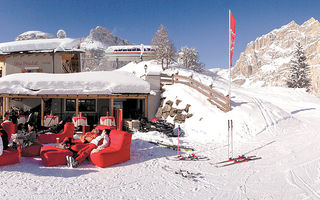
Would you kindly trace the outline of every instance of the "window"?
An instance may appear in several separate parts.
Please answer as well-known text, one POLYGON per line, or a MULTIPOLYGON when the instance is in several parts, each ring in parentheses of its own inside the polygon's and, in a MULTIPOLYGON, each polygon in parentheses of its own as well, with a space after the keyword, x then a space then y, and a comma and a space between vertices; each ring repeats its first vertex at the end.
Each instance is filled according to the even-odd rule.
POLYGON ((75 111, 76 110, 75 106, 76 104, 76 100, 74 99, 66 99, 66 111, 75 111))
MULTIPOLYGON (((96 100, 94 99, 79 99, 79 112, 95 112, 96 110, 96 100)), ((66 111, 76 111, 76 100, 74 99, 66 99, 66 111)))

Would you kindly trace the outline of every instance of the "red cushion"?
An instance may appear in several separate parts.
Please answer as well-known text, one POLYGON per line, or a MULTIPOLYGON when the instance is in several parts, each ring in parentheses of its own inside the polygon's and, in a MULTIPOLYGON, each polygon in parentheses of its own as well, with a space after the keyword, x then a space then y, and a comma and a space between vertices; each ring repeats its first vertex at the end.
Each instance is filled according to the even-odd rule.
POLYGON ((6 149, 8 150, 3 150, 3 154, 0 157, 0 166, 12 164, 18 163, 19 161, 19 152, 17 150, 13 149, 6 149))
POLYGON ((130 150, 131 140, 132 134, 127 133, 127 132, 116 130, 112 130, 110 134, 110 146, 96 153, 91 154, 90 157, 92 163, 99 167, 105 167, 130 160, 130 150))
POLYGON ((53 146, 43 146, 41 149, 40 155, 42 159, 43 164, 46 166, 67 165, 66 164, 66 157, 67 155, 72 156, 72 152, 68 150, 64 149, 57 148, 53 146))
POLYGON ((40 154, 41 147, 43 146, 42 144, 38 142, 34 142, 31 146, 21 149, 19 149, 20 151, 21 156, 28 157, 39 156, 40 154))
POLYGON ((40 143, 45 144, 52 143, 56 143, 56 138, 59 138, 59 141, 62 142, 66 137, 70 137, 72 138, 74 134, 74 124, 70 122, 68 122, 64 125, 64 129, 63 132, 56 134, 40 134, 39 133, 38 138, 40 142, 40 143))

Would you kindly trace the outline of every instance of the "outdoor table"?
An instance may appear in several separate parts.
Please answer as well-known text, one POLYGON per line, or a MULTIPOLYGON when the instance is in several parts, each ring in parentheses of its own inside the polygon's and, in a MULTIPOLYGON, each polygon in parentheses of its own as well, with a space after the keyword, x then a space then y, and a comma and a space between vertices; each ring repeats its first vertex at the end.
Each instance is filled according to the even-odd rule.
POLYGON ((44 118, 44 126, 47 127, 54 126, 58 124, 59 122, 59 117, 57 116, 46 115, 44 118))
POLYGON ((102 125, 111 126, 115 126, 115 120, 113 116, 104 116, 100 117, 100 124, 102 125))
POLYGON ((81 115, 78 117, 73 117, 72 120, 73 118, 73 122, 75 126, 75 127, 82 126, 83 128, 83 136, 85 133, 85 126, 89 126, 87 124, 87 119, 86 117, 82 117, 81 115))

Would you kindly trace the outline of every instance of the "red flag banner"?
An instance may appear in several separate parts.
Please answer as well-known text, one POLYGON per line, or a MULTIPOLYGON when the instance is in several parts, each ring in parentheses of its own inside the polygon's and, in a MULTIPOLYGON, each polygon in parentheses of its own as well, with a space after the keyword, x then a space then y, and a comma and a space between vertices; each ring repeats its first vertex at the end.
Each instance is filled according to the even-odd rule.
POLYGON ((229 54, 230 58, 229 58, 230 60, 229 65, 230 63, 230 67, 232 67, 232 59, 234 50, 235 42, 236 25, 236 21, 231 11, 229 9, 229 41, 230 39, 229 43, 230 47, 229 48, 230 53, 229 54))

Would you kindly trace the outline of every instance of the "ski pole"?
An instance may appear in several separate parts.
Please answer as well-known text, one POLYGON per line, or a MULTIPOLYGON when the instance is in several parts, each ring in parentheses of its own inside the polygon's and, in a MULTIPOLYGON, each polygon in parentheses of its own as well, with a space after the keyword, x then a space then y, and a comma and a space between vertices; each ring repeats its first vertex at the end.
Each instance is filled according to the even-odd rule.
POLYGON ((231 119, 230 121, 231 125, 230 123, 231 127, 231 157, 233 157, 233 122, 231 119))
POLYGON ((230 157, 230 146, 229 148, 230 144, 230 120, 228 120, 228 160, 230 157))
POLYGON ((178 125, 178 139, 177 152, 178 157, 179 155, 179 141, 180 129, 180 125, 178 125))

